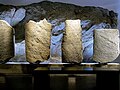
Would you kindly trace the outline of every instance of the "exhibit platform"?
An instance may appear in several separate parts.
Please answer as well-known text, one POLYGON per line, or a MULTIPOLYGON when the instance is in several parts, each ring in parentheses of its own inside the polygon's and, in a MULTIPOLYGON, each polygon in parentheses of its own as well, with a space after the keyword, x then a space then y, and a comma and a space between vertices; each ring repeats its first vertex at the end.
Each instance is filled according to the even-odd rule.
POLYGON ((103 64, 97 63, 82 63, 78 64, 68 63, 63 63, 55 64, 57 63, 43 64, 31 64, 27 62, 8 62, 5 64, 0 64, 0 75, 1 77, 5 77, 5 81, 7 86, 6 88, 10 88, 12 86, 8 85, 10 84, 10 78, 8 77, 16 76, 14 77, 18 76, 17 78, 18 80, 19 76, 28 77, 29 79, 27 80, 29 84, 34 89, 28 88, 26 90, 30 89, 31 90, 41 90, 50 89, 50 75, 67 75, 67 77, 73 76, 71 77, 76 77, 83 74, 84 75, 91 74, 96 75, 96 86, 95 90, 119 90, 119 85, 120 77, 119 79, 120 73, 120 64, 118 63, 107 63, 103 64), (31 85, 30 83, 31 81, 31 85))

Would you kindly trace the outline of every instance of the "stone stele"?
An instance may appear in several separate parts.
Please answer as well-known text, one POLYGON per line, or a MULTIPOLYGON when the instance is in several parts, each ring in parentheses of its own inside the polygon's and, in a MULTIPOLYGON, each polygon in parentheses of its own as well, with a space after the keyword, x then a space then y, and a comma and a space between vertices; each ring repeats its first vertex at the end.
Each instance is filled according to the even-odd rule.
POLYGON ((66 24, 65 31, 63 38, 62 51, 62 61, 65 62, 78 63, 82 62, 83 56, 82 51, 83 53, 82 46, 82 38, 81 34, 82 30, 79 18, 78 20, 66 20, 65 23, 66 24))
POLYGON ((119 54, 119 33, 118 29, 96 29, 94 32, 94 51, 93 60, 100 63, 105 63, 114 61, 118 56, 119 54))
POLYGON ((42 19, 44 20, 40 20, 40 22, 36 22, 31 20, 25 25, 25 36, 26 52, 26 60, 30 62, 31 63, 36 63, 34 62, 39 61, 41 62, 47 60, 48 60, 50 53, 50 43, 51 31, 52 25, 49 23, 48 23, 46 19, 42 19))
POLYGON ((9 61, 10 58, 14 57, 14 39, 13 35, 14 33, 14 29, 4 20, 0 20, 0 62, 4 62, 9 61))

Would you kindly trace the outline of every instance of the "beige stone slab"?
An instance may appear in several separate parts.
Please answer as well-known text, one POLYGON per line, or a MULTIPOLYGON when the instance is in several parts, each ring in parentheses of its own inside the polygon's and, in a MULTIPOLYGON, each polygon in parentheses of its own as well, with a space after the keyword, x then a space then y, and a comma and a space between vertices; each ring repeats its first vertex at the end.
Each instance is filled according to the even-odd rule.
POLYGON ((63 62, 73 62, 78 63, 82 62, 83 57, 82 52, 83 52, 82 49, 82 38, 81 33, 82 29, 80 25, 81 25, 80 22, 80 20, 66 20, 65 22, 66 24, 65 33, 63 37, 62 52, 62 58, 63 62))
POLYGON ((0 20, 0 62, 4 62, 9 60, 10 58, 14 57, 14 40, 13 33, 14 35, 14 30, 6 21, 2 20, 0 20))
POLYGON ((26 24, 25 29, 25 36, 26 52, 26 60, 32 63, 36 62, 37 61, 41 61, 48 60, 50 53, 50 44, 51 30, 52 26, 49 22, 48 23, 46 19, 42 20, 39 21, 41 22, 36 22, 31 20, 26 24))
POLYGON ((118 29, 96 29, 94 32, 94 51, 93 60, 94 60, 101 63, 111 62, 113 61, 118 57, 119 53, 119 33, 118 29))

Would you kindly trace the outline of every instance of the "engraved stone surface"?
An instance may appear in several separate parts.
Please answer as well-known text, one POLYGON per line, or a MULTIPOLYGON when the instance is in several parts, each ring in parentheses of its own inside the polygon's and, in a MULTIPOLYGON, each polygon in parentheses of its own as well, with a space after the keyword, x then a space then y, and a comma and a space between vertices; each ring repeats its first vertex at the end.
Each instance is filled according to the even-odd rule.
POLYGON ((80 20, 67 20, 65 21, 66 25, 65 33, 63 37, 62 52, 62 58, 63 62, 71 62, 78 63, 82 62, 83 57, 82 52, 83 52, 82 47, 82 36, 81 35, 82 29, 80 24, 80 20))
POLYGON ((4 20, 0 20, 0 62, 5 62, 9 60, 10 58, 14 57, 14 39, 13 35, 14 33, 14 29, 4 20))
POLYGON ((40 22, 36 22, 31 20, 25 25, 25 35, 26 51, 26 60, 32 63, 36 62, 37 61, 43 61, 48 60, 50 53, 50 43, 51 31, 52 25, 49 23, 48 23, 46 19, 42 20, 40 22))
POLYGON ((119 33, 118 29, 96 29, 94 32, 94 51, 93 60, 101 63, 104 63, 113 61, 118 57, 119 53, 119 33))

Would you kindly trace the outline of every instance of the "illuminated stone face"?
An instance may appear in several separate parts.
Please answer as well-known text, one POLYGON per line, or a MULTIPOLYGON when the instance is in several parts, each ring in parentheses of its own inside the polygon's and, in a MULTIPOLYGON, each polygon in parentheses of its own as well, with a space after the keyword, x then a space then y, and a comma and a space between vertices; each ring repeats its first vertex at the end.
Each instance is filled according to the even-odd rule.
POLYGON ((66 20, 66 22, 65 20, 66 25, 65 29, 66 27, 65 32, 65 33, 63 37, 62 50, 62 56, 63 62, 73 62, 77 63, 82 62, 83 57, 82 52, 82 39, 81 41, 82 37, 81 35, 82 29, 80 25, 80 20, 66 20))
POLYGON ((119 33, 118 29, 96 29, 94 32, 94 51, 93 60, 98 61, 96 62, 104 63, 113 61, 118 57, 119 53, 119 33))
POLYGON ((13 35, 14 31, 12 27, 5 21, 4 20, 0 20, 0 62, 4 62, 9 60, 10 58, 14 57, 14 40, 13 35))
POLYGON ((39 22, 35 22, 30 20, 26 25, 25 28, 25 35, 26 51, 26 60, 32 63, 36 62, 37 61, 43 61, 48 60, 50 53, 50 45, 51 29, 52 27, 50 23, 49 24, 45 18, 44 20, 42 20, 39 22))

